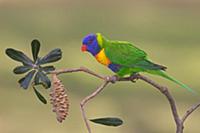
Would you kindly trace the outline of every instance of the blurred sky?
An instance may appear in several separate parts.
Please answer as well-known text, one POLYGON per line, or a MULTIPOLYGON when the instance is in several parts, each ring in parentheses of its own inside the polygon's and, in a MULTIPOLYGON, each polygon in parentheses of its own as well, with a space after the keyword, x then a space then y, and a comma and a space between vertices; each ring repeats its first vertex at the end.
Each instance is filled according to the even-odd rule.
MULTIPOLYGON (((56 68, 85 66, 99 73, 106 75, 113 74, 110 70, 96 62, 94 58, 88 54, 84 54, 80 52, 81 41, 83 37, 89 33, 93 33, 100 32, 108 38, 116 40, 124 40, 132 42, 138 47, 146 51, 152 60, 168 67, 168 73, 191 87, 200 94, 199 88, 200 60, 200 0, 194 0, 122 0, 124 1, 113 0, 109 1, 105 0, 42 0, 38 1, 26 0, 0 0, 0 44, 1 50, 0 59, 1 63, 0 90, 0 133, 56 133, 75 133, 86 132, 79 108, 79 104, 82 99, 93 91, 102 81, 82 73, 64 75, 60 76, 67 89, 68 94, 71 102, 70 107, 70 116, 64 123, 60 124, 55 120, 55 114, 51 112, 51 105, 42 105, 36 98, 31 87, 27 90, 22 90, 16 82, 21 76, 17 76, 12 73, 12 69, 19 64, 9 59, 5 54, 5 49, 10 47, 23 50, 31 57, 30 42, 34 39, 40 39, 42 46, 40 56, 44 55, 53 48, 61 48, 63 51, 63 59, 59 62, 55 64, 56 68)), ((124 125, 118 128, 113 128, 95 125, 91 123, 92 129, 95 133, 171 133, 175 132, 175 127, 168 103, 162 95, 150 86, 140 81, 135 84, 129 83, 118 83, 107 87, 104 92, 88 104, 86 108, 88 117, 92 118, 108 116, 116 116, 124 119, 124 125)), ((149 76, 164 85, 169 86, 171 91, 175 97, 181 114, 190 106, 200 100, 199 96, 195 96, 176 85, 159 77, 149 76)), ((185 133, 199 133, 200 111, 196 111, 186 123, 185 128, 185 133)), ((41 88, 40 91, 48 98, 48 91, 41 88)))

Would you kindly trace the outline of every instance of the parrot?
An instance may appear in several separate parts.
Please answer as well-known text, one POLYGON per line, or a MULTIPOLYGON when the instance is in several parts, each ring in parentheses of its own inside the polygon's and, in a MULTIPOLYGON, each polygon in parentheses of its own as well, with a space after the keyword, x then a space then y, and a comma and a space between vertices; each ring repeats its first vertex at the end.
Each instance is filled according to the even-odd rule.
POLYGON ((142 50, 135 46, 134 45, 133 43, 126 41, 110 40, 108 39, 100 33, 90 33, 83 38, 82 43, 81 49, 83 53, 84 52, 86 51, 93 55, 97 61, 103 65, 106 66, 118 76, 120 77, 124 77, 128 75, 130 76, 142 72, 160 76, 169 80, 175 83, 188 90, 189 91, 194 93, 193 89, 192 89, 186 85, 174 78, 168 75, 166 72, 167 67, 152 62, 148 57, 146 52, 142 50))

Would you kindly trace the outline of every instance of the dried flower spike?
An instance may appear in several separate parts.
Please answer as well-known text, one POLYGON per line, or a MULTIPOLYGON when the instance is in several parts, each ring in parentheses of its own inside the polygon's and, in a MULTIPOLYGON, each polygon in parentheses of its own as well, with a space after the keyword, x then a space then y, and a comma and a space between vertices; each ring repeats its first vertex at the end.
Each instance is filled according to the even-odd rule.
POLYGON ((56 74, 52 74, 52 87, 50 93, 50 98, 51 96, 50 100, 52 105, 53 105, 53 109, 52 111, 56 113, 57 120, 60 122, 61 122, 65 119, 69 112, 69 102, 68 97, 65 91, 64 85, 62 84, 61 80, 59 80, 56 74))

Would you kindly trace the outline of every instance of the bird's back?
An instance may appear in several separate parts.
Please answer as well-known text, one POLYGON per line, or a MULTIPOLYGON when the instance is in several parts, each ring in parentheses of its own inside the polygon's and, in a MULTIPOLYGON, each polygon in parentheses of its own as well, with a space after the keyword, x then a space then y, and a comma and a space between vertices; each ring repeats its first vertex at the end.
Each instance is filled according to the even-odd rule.
POLYGON ((104 46, 105 50, 105 53, 107 57, 111 60, 111 62, 118 64, 122 64, 128 66, 130 66, 135 63, 146 58, 147 54, 142 50, 136 47, 129 42, 123 41, 110 41, 108 40, 104 46))
POLYGON ((147 59, 147 54, 142 50, 136 47, 132 44, 130 42, 122 41, 108 41, 105 48, 105 53, 108 58, 109 58, 112 63, 120 65, 129 69, 140 71, 153 70, 164 70, 167 68, 161 65, 156 64, 152 62, 147 59))

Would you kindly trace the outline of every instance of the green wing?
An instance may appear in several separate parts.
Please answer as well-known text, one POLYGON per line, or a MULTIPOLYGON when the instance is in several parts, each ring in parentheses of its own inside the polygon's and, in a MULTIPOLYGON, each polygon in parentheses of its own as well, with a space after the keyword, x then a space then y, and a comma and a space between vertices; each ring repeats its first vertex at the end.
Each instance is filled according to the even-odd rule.
POLYGON ((140 61, 144 60, 146 58, 147 54, 143 51, 136 47, 131 44, 131 43, 123 41, 109 41, 105 46, 105 52, 106 56, 110 59, 112 63, 118 64, 129 67, 140 61))
MULTIPOLYGON (((176 83, 184 88, 185 88, 191 92, 194 92, 191 88, 177 80, 167 75, 163 70, 167 69, 166 68, 166 67, 156 64, 152 63, 151 61, 147 60, 147 55, 145 52, 134 46, 130 43, 129 42, 117 41, 107 41, 105 45, 104 44, 105 52, 106 56, 109 58, 112 63, 121 65, 122 66, 125 68, 124 71, 127 67, 129 71, 129 68, 135 68, 139 71, 136 72, 145 71, 152 74, 161 76, 176 83)), ((124 75, 123 72, 122 75, 124 75)), ((126 72, 125 74, 127 74, 126 72)))
POLYGON ((134 68, 140 71, 153 70, 165 70, 166 68, 166 67, 150 62, 152 61, 147 60, 147 54, 142 50, 132 45, 131 43, 123 41, 108 41, 106 45, 105 46, 105 53, 108 58, 109 58, 112 63, 121 65, 121 66, 129 68, 134 68))

